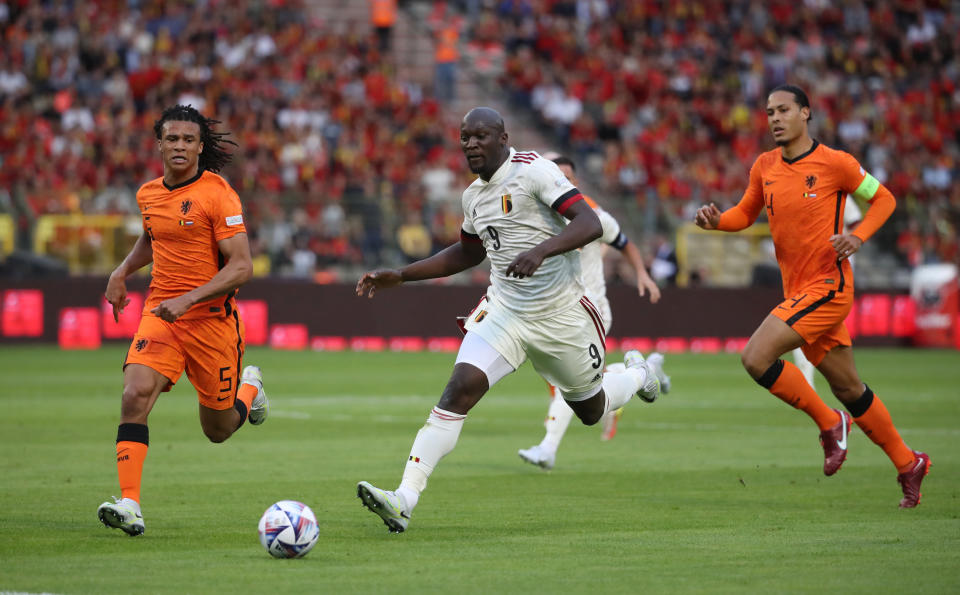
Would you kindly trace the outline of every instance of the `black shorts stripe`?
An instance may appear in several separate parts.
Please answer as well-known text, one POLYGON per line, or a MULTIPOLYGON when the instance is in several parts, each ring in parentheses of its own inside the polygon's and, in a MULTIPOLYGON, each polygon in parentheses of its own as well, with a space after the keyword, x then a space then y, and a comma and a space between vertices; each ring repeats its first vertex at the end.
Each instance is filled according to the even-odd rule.
POLYGON ((814 311, 821 306, 833 299, 836 293, 835 291, 830 291, 827 295, 821 298, 793 315, 785 321, 791 327, 799 320, 806 315, 814 311))
POLYGON ((241 369, 243 354, 243 340, 241 336, 239 315, 237 309, 234 309, 232 313, 235 323, 237 342, 237 348, 238 352, 237 359, 236 375, 237 381, 234 388, 234 396, 235 398, 240 385, 241 369))

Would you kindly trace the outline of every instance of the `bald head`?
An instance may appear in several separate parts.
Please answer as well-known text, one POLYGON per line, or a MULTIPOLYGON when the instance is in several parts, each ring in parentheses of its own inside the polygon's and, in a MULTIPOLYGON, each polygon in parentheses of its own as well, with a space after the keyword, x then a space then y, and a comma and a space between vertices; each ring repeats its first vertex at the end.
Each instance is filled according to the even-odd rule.
POLYGON ((501 115, 494 109, 487 107, 478 107, 469 111, 463 118, 463 124, 482 125, 489 127, 500 133, 505 132, 505 126, 501 115))

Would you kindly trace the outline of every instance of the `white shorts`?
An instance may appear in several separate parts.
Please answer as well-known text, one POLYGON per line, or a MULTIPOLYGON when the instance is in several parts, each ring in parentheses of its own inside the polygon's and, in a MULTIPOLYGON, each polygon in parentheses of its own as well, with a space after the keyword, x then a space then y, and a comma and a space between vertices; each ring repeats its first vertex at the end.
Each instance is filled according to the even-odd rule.
MULTIPOLYGON (((567 401, 585 400, 596 394, 601 388, 605 356, 605 332, 601 318, 595 307, 585 297, 576 305, 547 318, 535 320, 522 319, 498 304, 484 298, 466 320, 467 339, 472 332, 479 336, 515 370, 528 358, 541 376, 560 390, 567 401)), ((458 361, 478 365, 464 357, 458 354, 458 361)), ((482 367, 491 379, 491 374, 482 367)), ((475 347, 477 342, 469 342, 475 347)), ((466 338, 463 345, 469 344, 466 338)))

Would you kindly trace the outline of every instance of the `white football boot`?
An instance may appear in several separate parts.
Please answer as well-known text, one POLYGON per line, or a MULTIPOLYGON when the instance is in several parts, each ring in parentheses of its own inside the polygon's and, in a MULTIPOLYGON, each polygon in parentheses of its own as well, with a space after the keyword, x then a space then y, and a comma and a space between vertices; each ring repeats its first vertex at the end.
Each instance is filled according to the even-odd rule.
POLYGON ((251 384, 257 388, 258 392, 252 402, 248 417, 249 422, 254 425, 260 425, 266 420, 269 410, 269 402, 263 388, 262 373, 260 368, 254 365, 250 365, 245 367, 242 373, 241 380, 241 384, 251 384))
POLYGON ((135 500, 128 498, 119 499, 114 497, 114 502, 105 502, 99 506, 97 512, 99 520, 106 526, 112 528, 119 528, 131 536, 136 536, 144 533, 144 523, 139 504, 135 500))
POLYGON ((357 495, 368 509, 378 515, 392 533, 400 533, 406 530, 411 516, 406 509, 406 504, 401 495, 394 492, 380 489, 365 481, 360 481, 357 487, 357 495))
POLYGON ((651 367, 652 366, 660 383, 660 392, 663 394, 669 394, 671 387, 671 381, 670 376, 666 375, 663 368, 665 358, 660 352, 653 352, 645 359, 651 367))
POLYGON ((624 363, 627 368, 631 368, 638 369, 643 368, 646 372, 646 380, 636 393, 638 397, 646 402, 651 403, 657 399, 660 393, 660 382, 656 371, 651 364, 647 362, 639 351, 635 350, 631 350, 624 354, 624 363))
POLYGON ((526 449, 522 449, 518 450, 518 454, 523 461, 540 467, 546 470, 550 470, 555 466, 556 453, 549 453, 538 444, 526 449))

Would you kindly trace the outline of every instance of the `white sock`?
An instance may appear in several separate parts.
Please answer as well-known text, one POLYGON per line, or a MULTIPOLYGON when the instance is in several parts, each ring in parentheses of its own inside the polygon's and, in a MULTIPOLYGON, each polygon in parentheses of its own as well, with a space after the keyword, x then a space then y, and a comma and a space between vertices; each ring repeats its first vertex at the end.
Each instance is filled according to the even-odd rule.
POLYGON ((435 467, 443 457, 454 449, 465 420, 466 415, 457 414, 434 407, 425 424, 418 433, 414 442, 397 492, 403 496, 409 513, 416 505, 420 494, 425 488, 429 477, 435 467))
POLYGON ((604 414, 614 411, 625 405, 646 381, 647 377, 647 371, 645 367, 639 368, 625 368, 623 372, 613 372, 609 371, 603 375, 602 387, 606 397, 606 401, 604 414))
POLYGON ((546 429, 546 433, 540 444, 540 448, 551 454, 555 454, 574 414, 573 410, 569 406, 561 395, 559 391, 552 391, 555 395, 551 400, 545 424, 546 429))
POLYGON ((815 368, 811 362, 806 358, 801 348, 795 348, 793 351, 793 357, 795 365, 798 367, 811 387, 815 388, 814 379, 814 372, 815 368))

